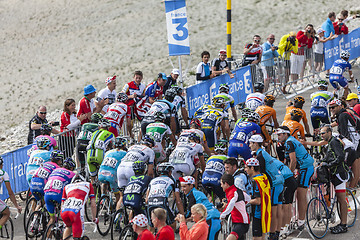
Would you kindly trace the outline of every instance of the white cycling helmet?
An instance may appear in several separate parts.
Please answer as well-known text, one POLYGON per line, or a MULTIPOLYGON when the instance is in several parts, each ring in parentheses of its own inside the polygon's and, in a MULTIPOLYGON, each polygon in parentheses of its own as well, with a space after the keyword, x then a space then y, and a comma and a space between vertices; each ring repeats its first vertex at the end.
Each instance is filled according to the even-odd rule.
POLYGON ((350 56, 350 52, 346 50, 342 50, 344 51, 341 51, 340 56, 342 58, 347 58, 347 60, 350 56))
POLYGON ((262 143, 263 141, 263 137, 259 134, 255 134, 254 136, 253 134, 249 140, 249 142, 255 142, 262 143))

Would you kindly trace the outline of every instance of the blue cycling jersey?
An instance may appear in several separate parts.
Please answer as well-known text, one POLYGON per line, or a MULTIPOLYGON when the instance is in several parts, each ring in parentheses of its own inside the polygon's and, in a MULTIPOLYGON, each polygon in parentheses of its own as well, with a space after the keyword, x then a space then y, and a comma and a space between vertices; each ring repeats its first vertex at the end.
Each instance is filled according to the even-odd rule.
POLYGON ((320 108, 327 108, 328 103, 334 98, 334 97, 333 93, 326 91, 318 91, 310 95, 311 99, 311 107, 320 108))
POLYGON ((235 125, 235 127, 230 137, 230 140, 236 140, 241 141, 247 144, 249 143, 249 139, 250 139, 252 135, 257 134, 261 134, 261 129, 256 123, 247 121, 242 121, 238 120, 235 125))
POLYGON ((193 205, 199 203, 203 204, 206 207, 207 211, 207 220, 212 219, 212 218, 219 219, 220 217, 220 212, 216 209, 212 203, 210 203, 208 199, 204 193, 194 188, 186 195, 188 200, 188 204, 186 214, 187 219, 191 214, 190 210, 193 205))
POLYGON ((283 163, 280 161, 276 159, 276 161, 274 161, 274 163, 280 171, 284 179, 285 180, 293 176, 293 172, 283 163))
POLYGON ((224 162, 228 157, 224 155, 214 155, 209 158, 208 159, 206 162, 205 172, 212 172, 219 173, 222 175, 223 175, 225 170, 224 166, 224 162))
POLYGON ((99 169, 99 173, 100 172, 103 170, 111 172, 114 176, 116 176, 118 167, 121 162, 122 158, 126 155, 126 152, 121 150, 116 149, 112 149, 112 150, 106 152, 104 159, 99 169))
POLYGON ((278 161, 278 160, 274 158, 262 148, 261 148, 256 151, 257 159, 259 160, 261 172, 266 174, 269 178, 271 182, 271 186, 273 187, 276 185, 283 185, 284 181, 284 178, 281 172, 278 168, 276 161, 278 161))
POLYGON ((314 160, 310 155, 302 144, 292 136, 289 136, 287 140, 285 142, 285 158, 289 159, 289 154, 295 151, 297 163, 299 164, 300 169, 309 168, 307 167, 313 166, 314 160))
POLYGON ((342 59, 337 59, 333 64, 333 65, 330 70, 330 76, 334 75, 341 76, 342 76, 345 71, 351 69, 351 64, 349 62, 342 59))

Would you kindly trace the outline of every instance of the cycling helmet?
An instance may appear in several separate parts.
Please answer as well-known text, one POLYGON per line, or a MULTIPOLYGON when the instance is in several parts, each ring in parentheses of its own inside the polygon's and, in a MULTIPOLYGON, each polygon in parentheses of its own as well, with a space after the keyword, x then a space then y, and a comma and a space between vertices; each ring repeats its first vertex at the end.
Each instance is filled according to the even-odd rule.
POLYGON ((148 135, 150 134, 145 134, 142 138, 142 139, 140 143, 146 145, 151 145, 149 144, 153 145, 150 147, 154 147, 155 145, 155 141, 153 137, 154 136, 148 135))
POLYGON ((84 182, 86 182, 85 178, 80 174, 76 174, 72 179, 71 183, 84 182))
POLYGON ((2 157, 0 155, 0 165, 3 165, 4 161, 2 157))
POLYGON ((275 97, 272 95, 266 95, 264 99, 264 102, 275 102, 275 97))
POLYGON ((221 141, 219 141, 216 145, 215 143, 214 150, 215 152, 226 153, 227 149, 227 142, 221 141))
POLYGON ((243 110, 242 108, 241 114, 242 118, 248 118, 249 114, 251 114, 253 111, 252 110, 248 108, 244 108, 243 110))
POLYGON ((127 143, 127 139, 121 136, 119 136, 115 138, 115 142, 114 145, 116 148, 120 148, 126 145, 127 143))
POLYGON ((167 174, 174 169, 173 165, 172 164, 168 162, 163 162, 165 163, 162 163, 158 165, 156 170, 159 175, 162 174, 167 174))
POLYGON ((128 95, 124 93, 120 92, 117 94, 117 101, 120 102, 126 102, 128 99, 128 95))
POLYGON ((108 119, 102 118, 104 119, 102 119, 98 122, 98 126, 101 128, 109 128, 111 125, 108 119))
POLYGON ((135 174, 144 174, 144 173, 146 169, 146 163, 142 161, 135 161, 134 163, 133 161, 132 167, 135 174))
POLYGON ((194 140, 196 142, 200 142, 200 138, 196 133, 192 132, 192 134, 191 132, 188 138, 190 140, 194 140))
POLYGON ((219 108, 223 107, 221 106, 225 104, 225 99, 222 97, 214 97, 212 101, 214 106, 218 108, 219 108))
POLYGON ((50 158, 52 162, 56 162, 60 161, 63 162, 64 158, 64 153, 62 151, 58 150, 55 150, 51 152, 50 158))
POLYGON ((219 88, 219 92, 222 93, 223 92, 228 93, 230 89, 228 85, 226 84, 221 84, 219 88))
POLYGON ((69 157, 67 158, 63 161, 63 167, 67 169, 74 168, 76 167, 76 163, 75 162, 72 158, 69 157))
POLYGON ((41 137, 37 139, 36 142, 38 148, 40 149, 44 149, 50 146, 51 144, 51 142, 49 138, 45 137, 41 137))
POLYGON ((348 59, 350 56, 350 52, 346 50, 342 50, 340 54, 340 58, 344 58, 348 59))
POLYGON ((294 99, 294 102, 297 103, 303 103, 301 104, 305 103, 305 101, 304 97, 300 96, 296 96, 294 99))
POLYGON ((263 91, 264 87, 264 84, 260 82, 258 82, 254 84, 254 90, 257 92, 263 91))
POLYGON ((259 122, 260 118, 259 114, 255 112, 251 112, 248 116, 248 120, 253 121, 257 123, 259 122))
POLYGON ((91 115, 91 122, 94 123, 98 123, 103 117, 104 116, 100 113, 95 113, 91 115))
POLYGON ((328 87, 328 82, 325 80, 319 80, 318 82, 318 86, 321 87, 328 87))
POLYGON ((180 86, 176 85, 171 85, 171 88, 175 90, 176 91, 178 95, 182 93, 183 91, 183 90, 180 86))
POLYGON ((199 129, 201 129, 201 123, 199 119, 195 118, 191 120, 190 125, 194 125, 195 126, 199 129))
POLYGON ((166 116, 165 113, 161 112, 156 112, 155 115, 155 121, 159 121, 162 122, 166 120, 166 116))
POLYGON ((290 115, 293 116, 297 116, 302 117, 302 115, 303 115, 301 110, 295 108, 291 110, 290 115))
POLYGON ((174 99, 177 94, 177 91, 173 88, 168 88, 170 89, 166 90, 165 95, 165 99, 169 101, 169 102, 173 102, 174 99))
POLYGON ((41 125, 40 130, 41 134, 44 135, 50 135, 52 130, 52 126, 51 126, 47 123, 45 123, 41 125))

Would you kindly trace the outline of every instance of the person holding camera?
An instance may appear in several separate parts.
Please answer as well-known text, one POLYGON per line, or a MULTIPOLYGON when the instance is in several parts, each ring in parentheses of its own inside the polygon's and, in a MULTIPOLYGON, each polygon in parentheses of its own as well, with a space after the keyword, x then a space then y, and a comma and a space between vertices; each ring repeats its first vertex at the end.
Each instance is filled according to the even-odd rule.
POLYGON ((348 34, 348 28, 345 24, 344 20, 346 19, 341 13, 339 17, 338 16, 338 21, 334 22, 333 21, 333 25, 335 32, 336 35, 347 34, 348 34))
POLYGON ((267 39, 267 43, 266 41, 262 46, 263 50, 261 62, 263 68, 264 67, 265 68, 264 91, 267 92, 269 85, 271 79, 274 79, 275 75, 274 68, 274 58, 279 58, 279 53, 275 50, 278 50, 278 47, 274 45, 275 38, 274 34, 270 34, 267 39))
POLYGON ((253 43, 247 44, 245 48, 244 49, 244 58, 242 64, 242 66, 246 66, 250 64, 257 64, 261 61, 262 55, 263 50, 261 44, 260 46, 261 37, 258 35, 254 35, 253 39, 253 43))

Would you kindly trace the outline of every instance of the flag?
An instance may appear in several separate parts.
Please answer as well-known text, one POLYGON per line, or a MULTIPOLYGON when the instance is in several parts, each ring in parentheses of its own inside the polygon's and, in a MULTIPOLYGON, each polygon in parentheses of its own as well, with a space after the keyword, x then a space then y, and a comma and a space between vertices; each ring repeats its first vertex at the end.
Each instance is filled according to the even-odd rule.
POLYGON ((262 229, 263 233, 266 233, 270 231, 271 219, 271 193, 270 184, 266 175, 262 174, 263 175, 252 178, 256 181, 260 193, 261 199, 261 215, 262 229))

